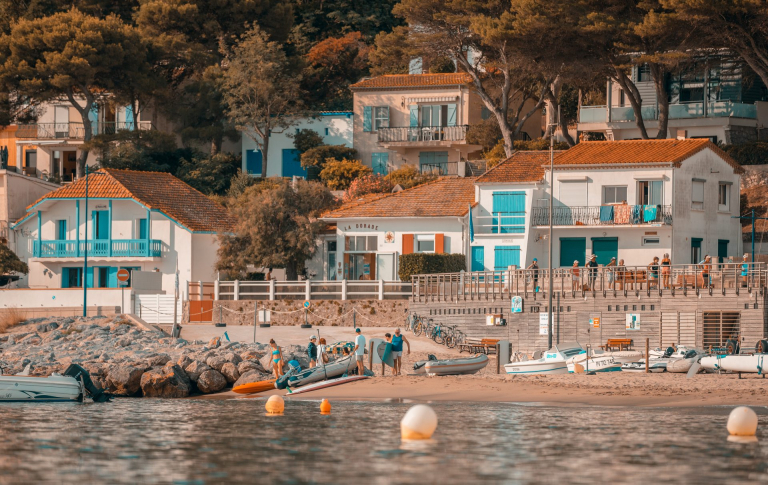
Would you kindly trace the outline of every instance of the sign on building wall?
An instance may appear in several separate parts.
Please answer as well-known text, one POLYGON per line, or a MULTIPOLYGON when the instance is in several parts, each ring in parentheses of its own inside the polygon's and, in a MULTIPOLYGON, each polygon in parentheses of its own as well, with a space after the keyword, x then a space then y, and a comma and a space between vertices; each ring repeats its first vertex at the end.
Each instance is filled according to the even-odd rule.
POLYGON ((549 322, 549 314, 547 313, 540 313, 539 322, 539 327, 540 325, 539 331, 540 335, 547 335, 549 334, 548 330, 549 322))
POLYGON ((511 312, 514 313, 521 313, 523 308, 523 302, 522 297, 518 296, 514 296, 511 300, 511 312))
POLYGON ((385 234, 385 243, 394 243, 395 241, 395 237, 394 232, 391 231, 387 231, 385 234))
POLYGON ((626 314, 626 330, 640 330, 640 314, 626 314))
POLYGON ((600 327, 600 317, 592 317, 594 318, 590 318, 590 326, 596 329, 599 329, 600 327))

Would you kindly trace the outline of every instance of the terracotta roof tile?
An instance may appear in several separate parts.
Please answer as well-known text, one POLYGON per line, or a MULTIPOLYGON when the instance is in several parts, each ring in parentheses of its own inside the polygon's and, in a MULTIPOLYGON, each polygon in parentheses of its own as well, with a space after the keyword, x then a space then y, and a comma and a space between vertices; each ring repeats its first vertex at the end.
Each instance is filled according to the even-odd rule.
MULTIPOLYGON (((516 182, 536 182, 544 179, 544 170, 543 166, 549 163, 550 151, 516 151, 513 155, 484 174, 477 179, 477 183, 516 182)), ((562 153, 559 151, 555 151, 555 155, 562 153)))
POLYGON ((704 149, 709 148, 741 174, 742 168, 736 161, 707 139, 663 139, 659 140, 596 141, 581 142, 574 147, 562 153, 555 158, 555 165, 592 165, 615 164, 645 164, 670 163, 679 166, 682 161, 704 149))
POLYGON ((468 73, 441 73, 437 74, 408 74, 384 75, 362 80, 350 86, 352 89, 375 88, 425 87, 438 86, 451 86, 467 84, 473 81, 471 77, 468 73))
MULTIPOLYGON (((88 195, 94 198, 133 199, 151 209, 159 210, 183 226, 194 232, 217 232, 230 231, 234 225, 234 221, 228 211, 222 206, 169 173, 106 169, 101 169, 88 176, 88 195)), ((62 187, 46 195, 28 207, 28 209, 45 199, 56 198, 85 198, 85 179, 82 178, 73 183, 62 187)))
POLYGON ((327 219, 350 218, 397 217, 433 217, 462 216, 466 215, 469 205, 474 203, 474 186, 475 178, 468 177, 464 178, 442 178, 435 181, 395 193, 381 194, 377 197, 367 197, 363 199, 348 203, 323 215, 327 219))

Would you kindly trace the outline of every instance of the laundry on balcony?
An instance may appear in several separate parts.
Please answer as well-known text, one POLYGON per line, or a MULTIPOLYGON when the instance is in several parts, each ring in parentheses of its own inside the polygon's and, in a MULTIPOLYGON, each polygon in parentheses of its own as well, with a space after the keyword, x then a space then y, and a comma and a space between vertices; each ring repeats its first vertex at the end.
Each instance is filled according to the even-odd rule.
POLYGON ((648 223, 649 222, 655 222, 657 217, 657 205, 644 205, 644 222, 648 223))
POLYGON ((631 206, 624 204, 615 207, 615 211, 614 224, 628 224, 630 220, 630 215, 632 208, 631 206))
POLYGON ((630 224, 640 224, 642 221, 642 206, 636 205, 632 207, 631 216, 630 220, 630 224))
POLYGON ((600 206, 600 220, 601 224, 612 224, 614 219, 614 208, 612 205, 600 206))

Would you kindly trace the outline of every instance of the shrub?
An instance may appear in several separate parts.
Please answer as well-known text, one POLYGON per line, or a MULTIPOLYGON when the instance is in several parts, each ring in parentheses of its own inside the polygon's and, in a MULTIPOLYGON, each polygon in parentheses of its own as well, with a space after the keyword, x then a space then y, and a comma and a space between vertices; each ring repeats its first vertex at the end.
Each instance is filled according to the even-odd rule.
POLYGON ((386 193, 392 190, 392 183, 384 177, 378 174, 368 174, 356 179, 352 181, 344 196, 343 200, 346 202, 359 198, 367 194, 380 193, 386 193))
POLYGON ((438 178, 437 175, 431 174, 421 174, 417 167, 413 165, 405 164, 398 169, 391 172, 385 177, 393 186, 398 185, 405 189, 417 186, 434 180, 438 178))
POLYGON ((308 150, 301 155, 301 165, 305 168, 312 166, 322 167, 326 163, 327 159, 341 160, 346 159, 353 160, 357 158, 357 151, 353 148, 342 145, 322 145, 308 150))
POLYGON ((398 274, 401 280, 406 282, 411 280, 411 275, 439 273, 452 273, 466 270, 466 259, 464 255, 460 254, 442 254, 412 253, 399 256, 399 269, 398 274))
MULTIPOLYGON (((547 138, 538 138, 531 140, 517 140, 513 141, 513 148, 520 151, 539 150, 550 150, 550 140, 547 138)), ((567 150, 569 147, 567 143, 555 141, 554 146, 554 150, 567 150)))
POLYGON ((241 156, 224 153, 220 153, 207 157, 194 157, 190 160, 182 159, 176 176, 192 187, 208 195, 224 195, 228 190, 232 180, 238 173, 241 166, 241 156))
POLYGON ((738 144, 724 145, 721 148, 741 165, 749 165, 768 164, 768 142, 750 142, 738 144))
POLYGON ((330 190, 345 190, 349 187, 353 180, 371 173, 372 169, 364 165, 358 160, 343 159, 341 160, 328 159, 323 169, 320 173, 320 178, 330 190))

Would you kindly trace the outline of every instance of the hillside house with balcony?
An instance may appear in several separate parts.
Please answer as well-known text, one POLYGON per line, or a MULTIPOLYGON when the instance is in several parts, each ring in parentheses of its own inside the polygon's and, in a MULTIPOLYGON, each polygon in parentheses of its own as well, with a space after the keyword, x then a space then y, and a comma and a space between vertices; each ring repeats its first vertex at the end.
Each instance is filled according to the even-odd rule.
MULTIPOLYGON (((667 90, 669 94, 669 117, 667 137, 674 138, 680 134, 692 138, 708 138, 714 143, 740 143, 759 139, 759 134, 768 126, 768 91, 759 76, 746 76, 743 68, 730 65, 723 65, 703 59, 687 71, 668 77, 667 90)), ((608 80, 606 90, 606 106, 580 106, 578 120, 578 131, 603 133, 608 140, 627 140, 640 138, 640 131, 635 124, 635 114, 625 94, 617 83, 608 80)), ((633 67, 631 77, 641 96, 643 119, 649 136, 655 137, 658 130, 658 102, 649 67, 645 65, 633 67)))
POLYGON ((722 262, 732 256, 737 260, 742 250, 740 221, 733 216, 739 216, 739 186, 742 169, 735 161, 707 139, 649 140, 602 142, 583 142, 554 156, 554 184, 550 187, 549 152, 518 152, 476 180, 478 204, 472 210, 474 232, 470 250, 471 268, 475 271, 505 269, 508 265, 527 266, 537 257, 540 267, 546 267, 548 256, 549 197, 553 195, 553 262, 555 267, 569 267, 577 260, 582 267, 588 255, 595 254, 599 264, 608 264, 612 257, 625 260, 626 265, 648 265, 654 257, 669 253, 674 264, 699 263, 707 253, 722 262))
MULTIPOLYGON (((466 139, 467 133, 473 124, 479 123, 492 116, 472 88, 470 75, 463 73, 442 73, 438 74, 419 74, 385 75, 362 80, 351 86, 354 97, 354 146, 365 165, 370 165, 375 173, 385 174, 407 163, 418 167, 423 171, 444 175, 463 176, 467 173, 465 161, 478 157, 481 146, 469 144, 466 139)), ((535 116, 528 119, 522 130, 524 139, 541 137, 541 118, 535 116)))
POLYGON ((86 177, 42 197, 27 208, 26 215, 13 226, 17 255, 29 265, 30 272, 20 282, 20 287, 39 288, 71 288, 75 287, 117 288, 117 271, 122 269, 160 272, 162 276, 162 289, 168 294, 173 294, 177 270, 181 289, 190 281, 213 280, 216 274, 214 267, 218 245, 217 233, 231 231, 233 222, 227 210, 204 195, 167 173, 102 169, 87 176, 88 198, 86 202, 86 177), (87 270, 83 272, 83 261, 87 254, 87 270))

